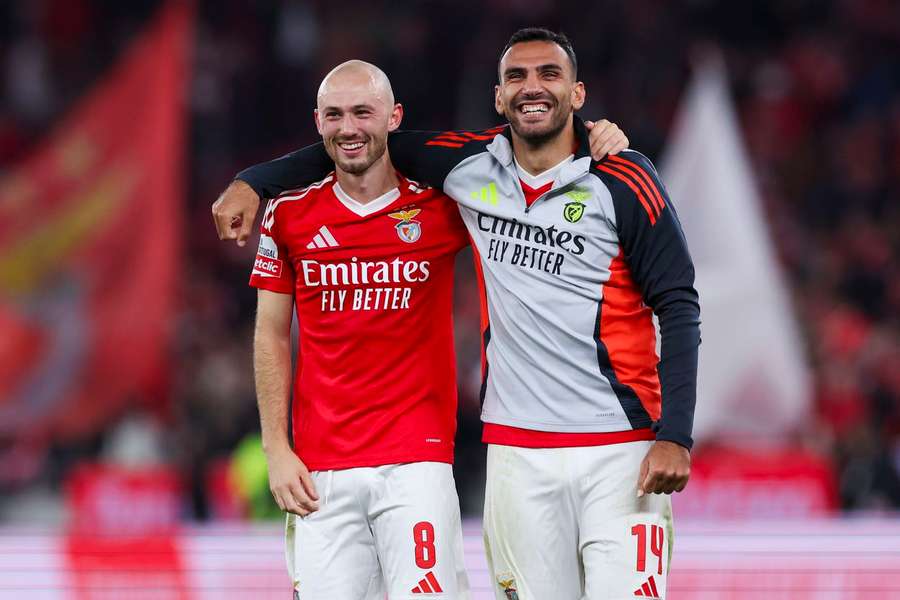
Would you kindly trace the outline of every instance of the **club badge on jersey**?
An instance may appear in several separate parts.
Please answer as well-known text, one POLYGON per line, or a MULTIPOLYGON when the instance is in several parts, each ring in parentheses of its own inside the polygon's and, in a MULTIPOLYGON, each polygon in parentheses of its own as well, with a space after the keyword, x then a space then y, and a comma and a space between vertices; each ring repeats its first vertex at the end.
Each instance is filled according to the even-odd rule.
POLYGON ((566 220, 571 223, 575 223, 580 220, 584 213, 584 204, 580 202, 572 202, 565 204, 563 215, 566 220))
POLYGON ((508 600, 519 600, 519 597, 517 593, 516 581, 512 573, 503 573, 497 577, 497 582, 503 591, 507 599, 508 600))
POLYGON ((421 212, 422 209, 412 209, 408 210, 403 210, 389 214, 390 217, 399 221, 395 226, 398 236, 403 241, 409 243, 415 243, 421 236, 422 230, 420 222, 413 219, 421 212))
POLYGON ((582 218, 585 208, 585 202, 591 197, 591 193, 589 189, 582 187, 576 187, 564 194, 573 201, 565 203, 563 214, 565 220, 571 223, 576 223, 582 218))

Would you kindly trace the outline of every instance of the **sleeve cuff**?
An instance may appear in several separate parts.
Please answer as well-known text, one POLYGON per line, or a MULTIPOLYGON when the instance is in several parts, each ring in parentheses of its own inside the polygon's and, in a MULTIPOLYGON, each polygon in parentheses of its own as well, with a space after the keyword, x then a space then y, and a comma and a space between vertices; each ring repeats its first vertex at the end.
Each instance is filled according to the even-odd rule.
POLYGON ((653 424, 652 429, 656 435, 656 441, 668 441, 676 443, 684 447, 690 451, 693 445, 693 441, 690 435, 678 432, 669 431, 663 428, 661 424, 658 421, 653 424))
POLYGON ((269 199, 265 194, 264 187, 252 178, 247 176, 245 171, 241 171, 234 179, 235 181, 239 180, 242 181, 251 187, 260 199, 269 199))

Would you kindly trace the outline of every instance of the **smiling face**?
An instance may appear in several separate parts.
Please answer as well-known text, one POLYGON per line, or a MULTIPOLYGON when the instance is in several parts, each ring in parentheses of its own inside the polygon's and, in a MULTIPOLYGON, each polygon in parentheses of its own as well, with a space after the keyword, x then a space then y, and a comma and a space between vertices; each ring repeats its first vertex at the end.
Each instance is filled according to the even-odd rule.
POLYGON ((322 136, 326 151, 340 170, 356 175, 363 173, 385 154, 388 132, 395 130, 399 125, 402 118, 402 106, 395 103, 389 82, 383 72, 372 65, 359 61, 350 61, 339 66, 326 76, 319 89, 315 118, 318 131, 322 136))
POLYGON ((495 107, 498 113, 506 117, 514 133, 533 146, 538 146, 556 137, 571 121, 572 114, 584 104, 585 94, 583 83, 575 81, 574 67, 565 52, 558 44, 547 41, 530 41, 513 44, 501 59, 499 67, 500 84, 495 87, 495 107))

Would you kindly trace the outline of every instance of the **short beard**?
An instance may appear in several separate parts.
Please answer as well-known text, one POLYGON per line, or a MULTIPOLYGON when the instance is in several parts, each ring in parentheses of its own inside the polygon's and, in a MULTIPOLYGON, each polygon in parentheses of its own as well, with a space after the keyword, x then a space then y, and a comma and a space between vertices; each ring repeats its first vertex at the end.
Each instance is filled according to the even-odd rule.
POLYGON ((326 144, 326 150, 338 168, 347 173, 353 175, 360 175, 364 173, 384 155, 386 148, 386 139, 380 140, 371 137, 366 141, 371 145, 368 154, 361 160, 346 162, 342 160, 337 160, 336 157, 340 155, 337 143, 332 140, 329 144, 326 144))
POLYGON ((523 132, 518 129, 515 120, 506 115, 512 129, 514 133, 532 148, 539 148, 553 140, 564 130, 567 123, 567 119, 564 115, 557 124, 552 124, 548 130, 539 132, 523 132))
POLYGON ((377 159, 365 162, 360 162, 344 163, 338 160, 336 164, 341 170, 349 174, 355 175, 359 175, 368 170, 377 159))

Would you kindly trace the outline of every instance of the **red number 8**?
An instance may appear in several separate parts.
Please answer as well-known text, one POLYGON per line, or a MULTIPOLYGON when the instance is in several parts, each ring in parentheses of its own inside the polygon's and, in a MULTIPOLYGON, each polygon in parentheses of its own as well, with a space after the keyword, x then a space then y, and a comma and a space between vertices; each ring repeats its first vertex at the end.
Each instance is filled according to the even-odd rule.
POLYGON ((434 542, 435 538, 433 525, 429 522, 423 521, 416 523, 413 527, 413 536, 415 544, 415 558, 417 567, 421 569, 429 569, 433 568, 436 562, 436 554, 434 542))

